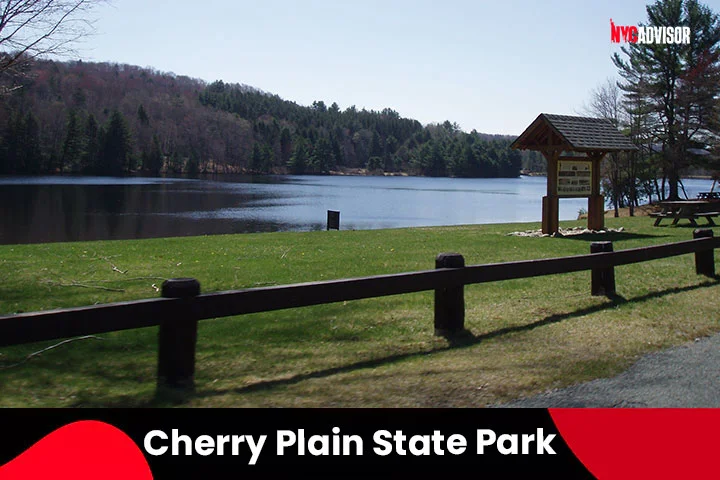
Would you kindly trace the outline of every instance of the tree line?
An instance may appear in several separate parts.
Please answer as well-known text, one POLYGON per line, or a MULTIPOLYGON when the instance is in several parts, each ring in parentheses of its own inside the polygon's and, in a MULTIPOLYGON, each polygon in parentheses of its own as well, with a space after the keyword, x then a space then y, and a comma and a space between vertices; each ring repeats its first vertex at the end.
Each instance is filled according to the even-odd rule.
POLYGON ((531 153, 521 153, 508 149, 514 137, 461 131, 457 125, 449 121, 425 126, 390 109, 375 111, 350 107, 343 110, 334 102, 328 107, 322 100, 303 106, 249 86, 218 81, 209 84, 200 80, 133 66, 104 63, 35 60, 27 62, 27 74, 19 78, 13 91, 0 97, 0 174, 72 173, 117 175, 140 171, 150 173, 276 173, 321 174, 337 171, 400 172, 419 175, 473 177, 513 177, 519 175, 521 168, 536 162, 531 153))

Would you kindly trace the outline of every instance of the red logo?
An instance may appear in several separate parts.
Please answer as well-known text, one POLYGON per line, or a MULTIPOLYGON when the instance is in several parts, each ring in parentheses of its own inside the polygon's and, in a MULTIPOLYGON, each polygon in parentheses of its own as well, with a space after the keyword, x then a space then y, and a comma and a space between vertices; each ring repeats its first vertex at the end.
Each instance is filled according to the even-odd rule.
POLYGON ((612 19, 610 19, 610 34, 611 42, 615 43, 619 43, 623 42, 628 43, 651 44, 690 44, 690 27, 670 26, 650 27, 627 26, 615 25, 612 19))

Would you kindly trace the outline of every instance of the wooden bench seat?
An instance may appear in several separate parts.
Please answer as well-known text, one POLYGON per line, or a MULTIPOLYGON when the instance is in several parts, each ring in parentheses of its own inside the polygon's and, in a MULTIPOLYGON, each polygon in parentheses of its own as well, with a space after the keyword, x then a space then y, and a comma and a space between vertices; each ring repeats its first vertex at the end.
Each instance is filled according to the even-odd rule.
POLYGON ((659 226, 663 218, 669 217, 667 213, 657 212, 653 212, 648 214, 650 215, 649 216, 654 218, 656 219, 654 225, 655 226, 659 226))
POLYGON ((694 214, 694 218, 699 218, 704 217, 707 221, 710 226, 715 226, 716 224, 713 220, 714 217, 716 217, 720 216, 720 212, 703 212, 694 214))
POLYGON ((710 226, 716 226, 716 224, 713 220, 714 217, 720 216, 720 212, 698 212, 685 215, 674 213, 652 212, 647 215, 655 219, 654 226, 659 226, 663 218, 673 218, 673 225, 676 225, 680 219, 689 219, 692 225, 696 225, 695 219, 705 218, 710 226))

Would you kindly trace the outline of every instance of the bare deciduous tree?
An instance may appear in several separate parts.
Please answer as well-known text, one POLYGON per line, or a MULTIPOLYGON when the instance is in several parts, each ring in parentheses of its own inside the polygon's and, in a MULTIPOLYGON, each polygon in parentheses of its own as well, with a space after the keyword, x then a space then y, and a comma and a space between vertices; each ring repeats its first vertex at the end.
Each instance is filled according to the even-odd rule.
MULTIPOLYGON (((74 47, 77 41, 93 32, 92 20, 88 18, 89 11, 102 2, 95 0, 0 0, 0 77, 5 80, 24 73, 26 62, 34 58, 51 55, 66 56, 75 53, 74 47)), ((0 94, 18 87, 0 86, 0 94)))
MULTIPOLYGON (((613 79, 608 78, 604 83, 597 86, 590 94, 590 103, 582 108, 586 113, 594 117, 598 117, 610 120, 617 128, 621 125, 622 103, 621 105, 623 95, 616 83, 613 79)), ((619 217, 619 208, 622 204, 623 188, 623 183, 619 152, 611 152, 604 163, 604 176, 609 188, 608 189, 614 208, 614 216, 619 217)))

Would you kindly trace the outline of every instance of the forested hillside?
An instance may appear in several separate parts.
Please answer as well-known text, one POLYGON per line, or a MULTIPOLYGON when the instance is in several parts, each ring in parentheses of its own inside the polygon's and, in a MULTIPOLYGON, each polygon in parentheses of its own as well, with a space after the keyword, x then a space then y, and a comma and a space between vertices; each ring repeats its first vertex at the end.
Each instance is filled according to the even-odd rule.
POLYGON ((341 110, 336 103, 314 102, 312 106, 302 106, 252 87, 218 81, 208 84, 200 80, 133 66, 103 63, 38 61, 32 64, 19 89, 0 97, 0 173, 69 173, 120 174, 137 171, 186 173, 217 172, 268 173, 328 173, 335 171, 405 172, 418 175, 473 177, 510 177, 519 175, 521 167, 538 169, 539 160, 508 148, 514 137, 463 132, 450 121, 424 126, 415 120, 404 118, 393 110, 369 111, 352 107, 341 110))

